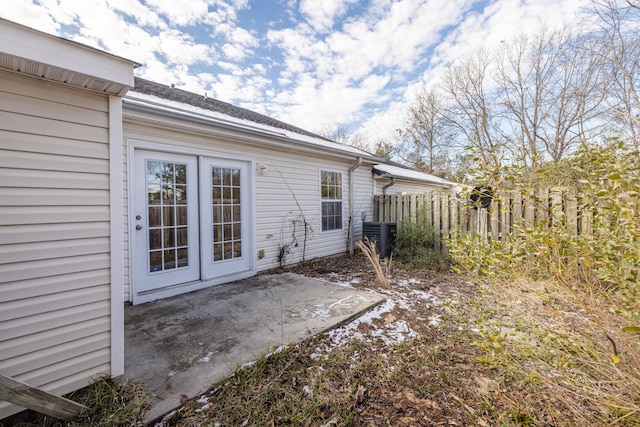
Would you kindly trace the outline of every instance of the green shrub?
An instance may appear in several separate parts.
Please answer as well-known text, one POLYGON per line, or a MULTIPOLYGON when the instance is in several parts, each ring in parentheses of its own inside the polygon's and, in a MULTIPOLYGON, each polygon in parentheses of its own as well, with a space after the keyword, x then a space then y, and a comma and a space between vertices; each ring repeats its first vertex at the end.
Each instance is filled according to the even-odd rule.
POLYGON ((401 221, 398 225, 397 233, 393 253, 394 259, 407 267, 415 267, 431 269, 438 271, 444 270, 449 267, 449 257, 440 250, 440 244, 432 227, 428 224, 426 211, 422 208, 418 213, 415 221, 411 220, 401 221))

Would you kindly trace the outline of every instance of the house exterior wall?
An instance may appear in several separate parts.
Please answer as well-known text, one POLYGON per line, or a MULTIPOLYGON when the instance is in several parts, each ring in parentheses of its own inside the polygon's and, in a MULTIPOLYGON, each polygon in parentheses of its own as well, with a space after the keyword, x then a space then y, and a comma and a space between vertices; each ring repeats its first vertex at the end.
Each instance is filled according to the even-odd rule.
MULTIPOLYGON (((109 97, 63 87, 0 71, 0 320, 2 327, 0 338, 0 373, 60 395, 87 385, 93 377, 110 372, 110 305, 109 144, 109 97)), ((0 419, 23 409, 0 401, 0 419)))
MULTIPOLYGON (((266 141, 254 140, 250 141, 241 135, 213 136, 128 121, 124 123, 126 153, 131 153, 129 145, 138 143, 151 144, 158 150, 178 148, 196 153, 205 153, 212 157, 248 158, 256 164, 255 187, 255 200, 256 208, 254 257, 263 251, 264 256, 257 260, 257 272, 278 267, 281 248, 286 246, 289 252, 283 260, 286 265, 319 257, 342 253, 347 250, 349 199, 348 170, 357 162, 352 158, 338 159, 334 154, 300 153, 291 149, 268 146, 266 141), (343 179, 343 230, 322 232, 320 217, 320 170, 341 172, 343 179), (305 249, 305 220, 307 225, 307 241, 305 249)), ((373 183, 371 177, 371 165, 363 165, 354 171, 355 211, 355 237, 361 235, 360 212, 365 211, 372 218, 373 183)), ((125 299, 130 299, 130 284, 125 283, 125 299)), ((128 230, 128 220, 125 214, 125 230, 128 230)), ((201 133, 207 132, 206 128, 201 128, 201 133)))

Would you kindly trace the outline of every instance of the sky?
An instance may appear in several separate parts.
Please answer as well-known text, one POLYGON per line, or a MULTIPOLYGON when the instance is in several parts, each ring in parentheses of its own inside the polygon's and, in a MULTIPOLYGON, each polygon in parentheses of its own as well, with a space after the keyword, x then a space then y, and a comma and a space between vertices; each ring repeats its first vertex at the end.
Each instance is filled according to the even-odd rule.
POLYGON ((3 0, 0 17, 52 34, 89 45, 143 64, 135 72, 136 76, 195 92, 259 112, 311 131, 322 131, 339 126, 349 133, 358 133, 371 142, 390 137, 403 124, 407 109, 423 83, 433 81, 457 59, 482 47, 490 49, 523 33, 535 33, 542 27, 576 26, 584 0, 228 0, 3 0))

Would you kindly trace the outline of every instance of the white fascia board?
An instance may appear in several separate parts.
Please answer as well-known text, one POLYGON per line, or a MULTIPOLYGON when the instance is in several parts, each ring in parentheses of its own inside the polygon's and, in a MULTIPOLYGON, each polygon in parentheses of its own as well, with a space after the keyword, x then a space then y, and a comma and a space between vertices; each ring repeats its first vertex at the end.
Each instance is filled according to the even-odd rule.
POLYGON ((44 33, 39 31, 4 19, 0 19, 0 52, 44 64, 80 73, 112 82, 132 87, 134 86, 134 78, 133 69, 141 64, 82 44, 44 33))
POLYGON ((388 178, 393 177, 398 179, 402 179, 415 182, 419 182, 442 186, 445 187, 450 187, 456 185, 454 183, 426 173, 387 164, 377 164, 373 166, 377 174, 382 178, 388 178))
MULTIPOLYGON (((219 113, 165 100, 158 102, 150 102, 151 99, 161 100, 159 98, 130 91, 124 98, 124 118, 131 120, 170 126, 169 119, 197 124, 211 128, 223 129, 244 134, 248 141, 252 137, 258 137, 261 143, 269 143, 273 145, 281 145, 285 143, 287 148, 302 151, 312 151, 352 159, 362 158, 370 163, 382 161, 381 158, 371 155, 349 146, 337 147, 341 144, 321 141, 314 138, 291 131, 236 118, 219 113), (173 104, 180 104, 180 108, 176 108, 173 104)), ((210 129, 209 133, 216 133, 210 129)))

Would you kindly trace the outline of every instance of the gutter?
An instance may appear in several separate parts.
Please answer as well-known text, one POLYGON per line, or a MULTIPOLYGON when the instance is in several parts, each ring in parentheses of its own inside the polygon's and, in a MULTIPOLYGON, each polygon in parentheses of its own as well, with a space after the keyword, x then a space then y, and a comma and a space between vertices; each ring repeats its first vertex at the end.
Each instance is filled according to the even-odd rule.
POLYGON ((391 182, 383 187, 382 192, 383 190, 383 195, 386 195, 386 191, 387 189, 395 184, 395 177, 391 176, 391 182))
MULTIPOLYGON (((162 105, 125 97, 123 101, 123 118, 131 120, 164 126, 169 124, 158 119, 138 117, 135 113, 151 114, 155 117, 161 117, 230 131, 241 132, 246 135, 251 135, 255 137, 266 138, 283 143, 305 149, 310 149, 316 152, 327 153, 345 158, 365 158, 373 162, 381 162, 385 160, 373 155, 369 156, 330 147, 289 137, 285 131, 276 128, 266 129, 259 125, 255 126, 247 123, 238 123, 232 120, 227 120, 220 118, 215 118, 204 114, 172 108, 162 105)), ((184 130, 195 131, 185 127, 184 130)))
POLYGON ((354 191, 353 172, 362 165, 363 161, 362 157, 358 157, 357 163, 352 166, 348 171, 349 179, 349 196, 350 222, 349 226, 350 228, 349 233, 350 237, 349 242, 349 251, 350 255, 354 255, 354 221, 355 223, 354 214, 354 198, 355 200, 354 191))

